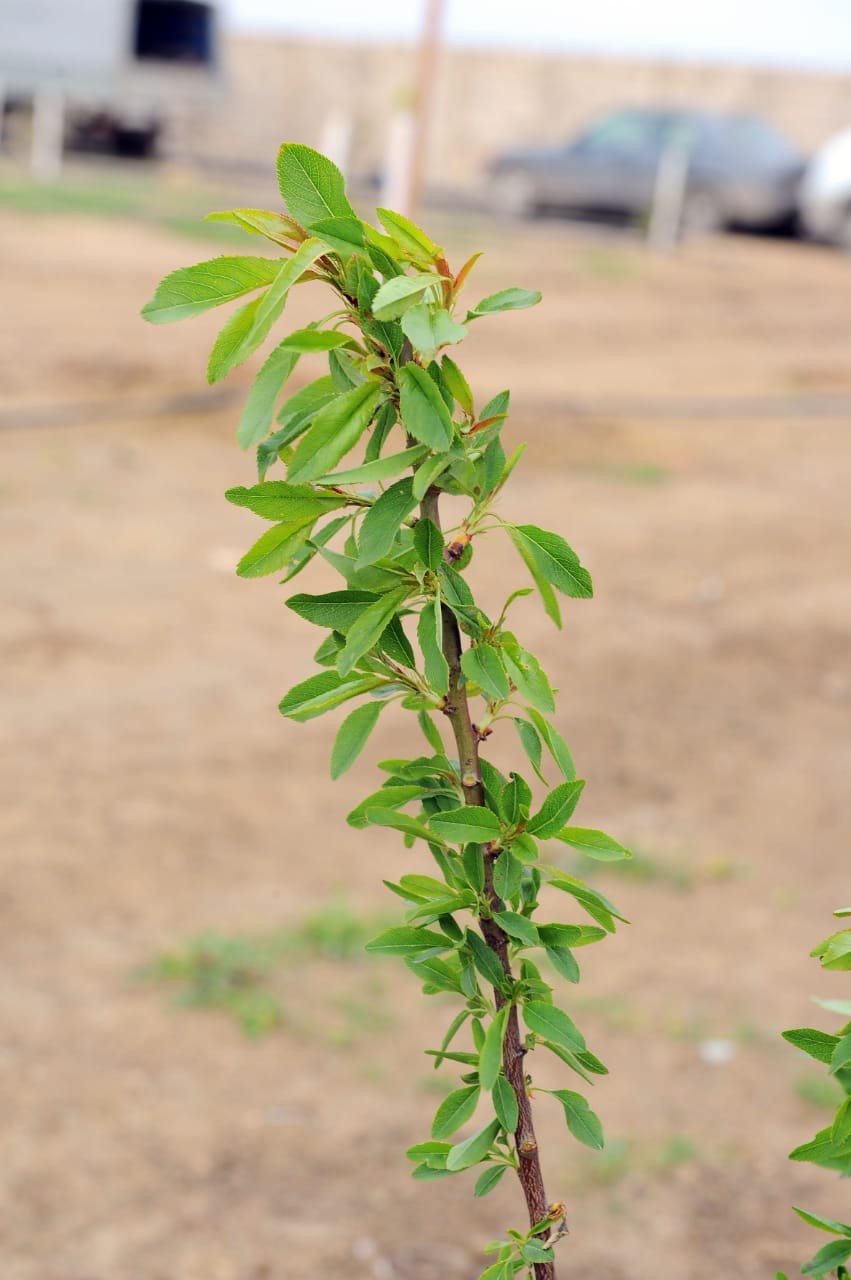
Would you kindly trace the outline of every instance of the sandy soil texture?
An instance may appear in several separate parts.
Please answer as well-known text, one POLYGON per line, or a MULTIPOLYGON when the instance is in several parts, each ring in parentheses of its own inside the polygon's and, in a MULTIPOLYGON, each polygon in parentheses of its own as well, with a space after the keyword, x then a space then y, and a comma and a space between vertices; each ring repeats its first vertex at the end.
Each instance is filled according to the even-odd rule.
MULTIPOLYGON (((449 1019, 397 965, 295 947, 269 978, 285 1012, 283 1027, 252 1042, 225 1013, 176 1011, 165 989, 135 979, 137 968, 202 931, 298 930, 325 903, 342 900, 353 919, 396 910, 380 878, 426 865, 386 834, 350 831, 343 816, 374 779, 374 761, 408 749, 401 720, 385 718, 359 767, 333 787, 326 776, 334 724, 282 722, 275 703, 308 670, 317 635, 285 609, 276 581, 240 582, 231 567, 258 531, 256 518, 223 502, 225 487, 250 481, 252 463, 233 446, 234 403, 180 416, 147 411, 202 386, 205 354, 220 316, 168 329, 142 326, 135 313, 164 270, 210 253, 206 247, 128 223, 0 215, 3 333, 0 355, 0 526, 2 530, 0 849, 2 1158, 0 1162, 0 1275, 11 1280, 473 1280, 483 1244, 523 1213, 508 1179, 488 1200, 472 1201, 470 1176, 423 1186, 409 1181, 403 1148, 424 1137, 441 1089, 421 1052, 449 1019)), ((554 225, 497 230, 457 220, 441 228, 453 260, 486 243, 475 294, 514 283, 545 288, 544 306, 480 323, 464 366, 483 398, 512 383, 515 409, 508 435, 530 445, 504 509, 563 531, 594 573, 598 598, 570 605, 561 634, 531 605, 521 630, 561 688, 558 720, 588 781, 582 819, 631 841, 642 856, 634 872, 594 874, 634 923, 583 956, 583 984, 565 997, 612 1073, 594 1091, 609 1143, 601 1157, 578 1149, 545 1098, 538 1115, 550 1194, 568 1199, 573 1232, 561 1265, 573 1280, 757 1280, 797 1266, 821 1241, 789 1212, 792 1201, 847 1218, 847 1193, 831 1176, 785 1159, 829 1114, 819 1071, 778 1038, 783 1027, 832 1021, 808 997, 847 995, 847 984, 806 958, 848 892, 851 675, 849 262, 824 249, 735 238, 697 243, 660 260, 627 241, 591 240, 554 225)), ((479 547, 473 570, 485 600, 496 604, 508 573, 505 547, 479 547)), ((313 313, 308 291, 292 305, 293 328, 313 313)), ((535 1076, 571 1087, 552 1063, 534 1063, 535 1076)), ((507 760, 515 745, 494 735, 493 759, 507 760)))

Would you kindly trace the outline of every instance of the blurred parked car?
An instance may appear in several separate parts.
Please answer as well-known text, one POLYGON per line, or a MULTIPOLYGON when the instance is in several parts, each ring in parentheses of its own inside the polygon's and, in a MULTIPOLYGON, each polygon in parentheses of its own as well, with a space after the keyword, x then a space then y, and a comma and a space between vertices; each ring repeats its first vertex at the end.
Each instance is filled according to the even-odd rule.
POLYGON ((647 215, 651 210, 661 161, 675 149, 681 149, 685 173, 682 201, 682 224, 690 229, 713 230, 728 226, 777 228, 794 223, 804 161, 781 136, 757 117, 664 109, 621 110, 599 120, 568 145, 508 152, 497 157, 488 170, 496 206, 503 212, 522 217, 550 207, 606 215, 647 215))
POLYGON ((851 129, 847 129, 830 139, 816 154, 807 170, 801 190, 801 219, 805 230, 813 237, 835 243, 851 251, 851 129))

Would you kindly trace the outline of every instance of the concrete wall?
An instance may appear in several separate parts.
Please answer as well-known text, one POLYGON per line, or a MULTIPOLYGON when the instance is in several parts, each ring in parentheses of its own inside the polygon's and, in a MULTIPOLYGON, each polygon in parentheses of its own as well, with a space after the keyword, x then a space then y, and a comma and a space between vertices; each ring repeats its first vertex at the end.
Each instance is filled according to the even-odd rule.
MULTIPOLYGON (((445 51, 440 69, 428 163, 429 181, 459 187, 476 181, 489 155, 515 143, 565 139, 596 114, 624 104, 668 103, 756 112, 774 123, 803 150, 812 150, 832 133, 851 123, 851 75, 789 72, 762 69, 458 49, 445 51)), ((225 74, 230 96, 228 105, 213 109, 185 141, 189 149, 221 158, 268 164, 284 138, 320 145, 325 122, 332 113, 349 117, 353 130, 353 173, 360 174, 381 169, 387 113, 410 99, 414 52, 408 47, 244 38, 231 38, 224 47, 225 74)))

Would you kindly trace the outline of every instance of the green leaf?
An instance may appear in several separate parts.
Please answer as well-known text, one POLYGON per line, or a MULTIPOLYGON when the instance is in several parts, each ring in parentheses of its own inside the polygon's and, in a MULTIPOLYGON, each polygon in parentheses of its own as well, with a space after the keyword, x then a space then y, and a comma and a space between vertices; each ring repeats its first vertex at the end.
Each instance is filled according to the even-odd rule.
POLYGON ((430 261, 440 256, 442 251, 421 228, 402 215, 391 210, 378 207, 375 214, 390 237, 404 254, 415 259, 425 258, 430 261))
POLYGON ((431 1132, 434 1139, 444 1139, 449 1137, 471 1118, 476 1109, 481 1090, 477 1084, 452 1091, 441 1103, 434 1117, 431 1132))
POLYGON ((227 490, 225 496, 229 502, 248 509, 266 519, 295 523, 313 520, 346 504, 346 498, 335 494, 325 494, 318 492, 310 486, 298 486, 281 481, 265 481, 248 488, 240 486, 227 490))
POLYGON ((445 695, 448 689, 449 677, 449 667, 442 651, 442 618, 439 599, 435 597, 430 600, 422 607, 418 620, 417 632, 419 645, 423 654, 426 679, 435 692, 445 695))
POLYGON ((398 319, 411 307, 417 304, 426 292, 431 288, 440 289, 440 279, 431 273, 415 275, 400 275, 385 281, 378 290, 373 301, 372 308, 373 314, 377 320, 382 321, 398 319))
POLYGON ((524 309, 534 306, 540 302, 542 296, 540 292, 527 290, 516 287, 511 287, 484 298, 470 311, 466 317, 468 321, 481 316, 509 310, 524 309))
POLYGON ((851 1238, 851 1225, 817 1215, 793 1206, 794 1212, 807 1224, 830 1233, 851 1238))
POLYGON ((475 966, 483 977, 493 986, 499 990, 504 990, 507 985, 506 975, 498 958, 493 951, 489 948, 480 935, 471 929, 467 929, 465 935, 465 943, 469 947, 475 966))
POLYGON ((576 1026, 566 1013, 552 1004, 542 1001, 528 1001, 523 1006, 523 1014, 524 1020, 529 1029, 544 1039, 571 1051, 583 1051, 586 1047, 585 1040, 576 1026))
POLYGON ((552 690, 548 679, 534 655, 521 648, 513 649, 503 648, 503 659, 508 675, 521 695, 541 712, 552 712, 556 709, 552 690))
POLYGON ((328 158, 303 144, 295 143, 284 143, 278 152, 277 169, 279 188, 290 214, 299 223, 306 227, 325 218, 357 217, 345 194, 345 183, 342 173, 328 158))
POLYGON ((521 744, 537 775, 542 781, 546 782, 540 768, 542 753, 542 747, 541 740, 535 728, 523 719, 517 717, 512 719, 519 736, 521 744))
POLYGON ((339 395, 319 410, 311 426, 299 443, 288 470, 288 479, 292 482, 314 480, 331 469, 352 449, 371 421, 381 397, 381 389, 373 382, 368 381, 339 395))
POLYGON ((316 596, 300 594, 291 597, 286 601, 287 607, 309 622, 345 634, 353 624, 371 604, 375 603, 380 597, 374 593, 352 590, 343 590, 316 596))
POLYGON ((448 951, 452 949, 452 945, 444 934, 415 926, 399 926, 386 930, 365 945, 365 949, 370 953, 387 955, 414 956, 426 950, 448 951))
POLYGON ((452 463, 452 454, 440 454, 423 462, 417 469, 414 476, 413 492, 418 501, 422 500, 429 488, 452 463))
POLYGON ((605 1146, 601 1123, 583 1096, 570 1090, 553 1090, 552 1095, 562 1103, 568 1128, 575 1138, 581 1143, 598 1151, 605 1146))
POLYGON ((590 857, 600 861, 614 861, 632 858, 632 853, 602 831, 572 826, 567 826, 555 833, 555 838, 590 857))
POLYGON ((282 348, 297 354, 306 354, 329 351, 341 347, 351 347, 355 345, 354 339, 350 336, 336 330, 324 330, 308 327, 293 332, 279 344, 282 348))
POLYGON ((354 710, 343 722, 336 737, 331 758, 331 777, 336 780, 351 767, 365 745, 377 721, 385 703, 372 701, 354 710))
POLYGON ((350 627, 347 636, 346 643, 338 659, 338 669, 342 675, 348 674, 359 660, 377 643, 386 627, 408 595, 408 588, 404 587, 387 593, 365 609, 350 627))
POLYGON ((579 966, 570 948, 559 946, 547 946, 546 951, 547 957, 557 972, 569 982, 576 983, 580 980, 580 971, 579 966))
POLYGON ((506 531, 525 564, 540 595, 545 611, 557 627, 561 629, 562 623, 559 603, 546 577, 539 568, 537 561, 528 545, 517 533, 513 526, 505 525, 506 531))
POLYGON ((464 375, 458 365, 446 354, 441 361, 441 370, 445 384, 456 401, 467 414, 472 415, 474 411, 474 403, 472 391, 464 375))
POLYGON ((547 796, 540 810, 527 822, 527 831, 539 839, 544 840, 557 835, 576 807, 585 784, 583 780, 573 780, 559 784, 547 796))
POLYGON ((495 647, 488 643, 480 643, 462 652, 461 667, 466 679, 481 689, 489 701, 500 701, 508 698, 510 694, 508 679, 502 664, 499 653, 495 647))
POLYGON ((321 219, 311 224, 311 232, 342 257, 345 263, 355 254, 364 253, 366 242, 363 223, 356 217, 333 217, 321 219))
POLYGON ((851 1256, 851 1240, 844 1239, 829 1242, 801 1267, 801 1274, 811 1276, 823 1276, 834 1270, 851 1256))
POLYGON ((433 844, 441 843, 423 823, 416 819, 389 808, 384 808, 377 805, 370 805, 364 811, 365 825, 377 825, 397 830, 408 836, 421 839, 433 844))
POLYGON ((523 1244, 520 1249, 521 1255, 525 1261, 532 1263, 548 1262, 553 1261, 555 1255, 553 1249, 548 1247, 543 1244, 533 1240, 530 1240, 523 1244))
POLYGON ((530 707, 527 713, 566 780, 571 782, 575 777, 575 767, 571 753, 564 739, 555 729, 534 707, 530 707))
POLYGON ((360 694, 369 692, 383 683, 379 677, 358 675, 345 680, 335 670, 321 672, 294 686, 279 703, 279 710, 284 716, 299 721, 305 721, 321 714, 360 694))
POLYGON ((846 971, 851 969, 851 929, 845 929, 832 934, 821 942, 812 950, 810 954, 819 958, 823 967, 829 970, 838 971, 846 971))
POLYGON ((479 1177, 476 1182, 473 1195, 477 1198, 481 1198, 487 1195, 499 1182, 507 1170, 507 1165, 493 1165, 486 1168, 479 1177))
POLYGON ((282 443, 288 443, 298 435, 307 426, 320 410, 338 394, 330 375, 324 375, 308 384, 295 393, 284 403, 277 416, 277 421, 288 429, 283 434, 282 443))
POLYGON ((499 896, 504 899, 513 899, 519 891, 522 875, 522 863, 506 848, 495 861, 493 867, 494 888, 499 896))
POLYGON ((444 811, 434 815, 430 821, 430 827, 447 842, 451 844, 465 844, 469 842, 489 842, 499 838, 500 832, 500 824, 497 815, 490 810, 480 806, 465 806, 452 810, 444 811))
POLYGON ((502 1068, 502 1049, 510 1006, 504 1004, 491 1020, 486 1032, 479 1056, 479 1081, 483 1089, 491 1090, 502 1068))
POLYGON ((257 443, 267 435, 271 428, 278 396, 298 361, 298 355, 281 344, 273 350, 256 376, 249 391, 237 430, 237 441, 241 448, 246 449, 257 443))
POLYGON ((834 1074, 842 1068, 851 1064, 851 1034, 846 1034, 835 1047, 831 1060, 830 1067, 830 1074, 834 1074))
POLYGON ((222 256, 188 267, 180 268, 166 276, 159 284, 152 299, 142 309, 141 315, 151 323, 168 323, 193 316, 242 296, 248 292, 270 284, 281 270, 282 260, 259 257, 222 256))
POLYGON ((263 576, 281 569, 296 551, 300 549, 308 538, 313 519, 276 524, 262 535, 245 554, 238 563, 236 571, 240 577, 251 578, 263 576))
POLYGON ((294 220, 283 214, 261 209, 242 208, 226 211, 217 211, 206 214, 203 221, 231 224, 251 234, 257 234, 287 248, 292 248, 292 241, 299 242, 305 238, 304 231, 294 220))
POLYGON ((839 1037, 811 1028, 798 1028, 781 1032, 785 1040, 811 1057, 829 1066, 835 1049, 839 1042, 839 1037))
POLYGON ((495 1081, 492 1090, 493 1103, 496 1115, 505 1131, 510 1134, 515 1133, 519 1120, 519 1109, 516 1096, 512 1087, 505 1076, 500 1074, 495 1081))
POLYGON ((513 526, 517 544, 525 549, 545 579, 568 597, 589 598, 594 594, 589 574, 581 565, 576 554, 560 535, 531 525, 513 526))
POLYGON ((437 571, 443 563, 445 543, 441 532, 431 519, 425 518, 420 518, 414 527, 413 539, 418 558, 426 568, 437 571))
POLYGON ((240 342, 224 357, 218 372, 219 378, 246 360, 266 338, 272 326, 284 309, 290 290, 321 255, 323 245, 315 239, 309 239, 302 244, 289 260, 284 260, 274 280, 258 300, 259 305, 252 315, 252 323, 240 342))
POLYGON ((416 364, 408 363, 401 368, 398 377, 400 388, 400 407, 403 424, 411 436, 425 444, 435 452, 445 452, 451 444, 453 436, 453 426, 450 414, 436 385, 427 372, 416 364))
POLYGON ((396 454, 380 458, 357 467, 319 477, 317 483, 324 485, 332 485, 369 484, 393 478, 411 467, 427 454, 427 448, 421 444, 396 454))
POLYGON ((494 914, 494 918, 504 932, 514 939, 524 944, 534 946, 538 944, 539 940, 537 927, 526 917, 513 911, 501 911, 494 914))
POLYGON ((210 354, 207 370, 207 381, 212 384, 222 379, 238 362, 236 357, 252 329, 264 295, 260 295, 242 306, 230 316, 218 334, 210 354))
POLYGON ((357 565, 361 568, 374 563, 389 554, 402 524, 417 504, 412 492, 412 476, 407 476, 397 481, 379 496, 367 512, 362 523, 358 539, 359 555, 357 565))
POLYGON ((428 358, 442 347, 460 342, 467 336, 467 330, 465 326, 457 324, 445 308, 436 309, 425 303, 420 303, 407 310, 401 320, 402 330, 416 351, 428 358))
POLYGON ((452 1172, 457 1172, 470 1167, 480 1162, 488 1153, 499 1131, 500 1126, 498 1120, 494 1120, 465 1141, 452 1147, 447 1156, 446 1167, 452 1172))

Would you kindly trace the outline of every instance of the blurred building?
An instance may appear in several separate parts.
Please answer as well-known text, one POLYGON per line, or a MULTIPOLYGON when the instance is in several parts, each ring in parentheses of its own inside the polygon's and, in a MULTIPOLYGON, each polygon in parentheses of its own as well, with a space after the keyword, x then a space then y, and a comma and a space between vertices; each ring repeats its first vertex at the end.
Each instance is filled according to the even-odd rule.
MULTIPOLYGON (((452 48, 442 54, 429 147, 429 181, 458 188, 476 183, 489 157, 513 144, 565 140, 601 112, 624 105, 673 105, 754 113, 775 124, 791 141, 807 153, 851 120, 851 75, 746 67, 452 48)), ((189 148, 208 157, 266 166, 281 140, 288 137, 321 146, 326 121, 345 119, 350 126, 352 175, 365 177, 382 171, 389 113, 410 103, 415 53, 410 46, 333 43, 275 37, 229 37, 223 50, 227 100, 213 110, 185 142, 189 148)))

